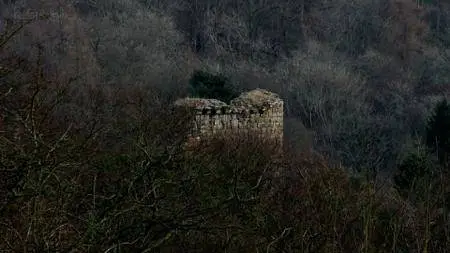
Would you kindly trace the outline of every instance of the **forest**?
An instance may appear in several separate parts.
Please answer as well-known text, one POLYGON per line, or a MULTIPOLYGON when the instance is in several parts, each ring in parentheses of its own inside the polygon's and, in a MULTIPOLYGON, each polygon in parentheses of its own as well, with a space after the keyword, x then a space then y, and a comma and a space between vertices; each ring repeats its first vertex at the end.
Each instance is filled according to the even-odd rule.
POLYGON ((397 252, 437 253, 450 251, 450 106, 447 100, 450 95, 450 0, 0 0, 0 252, 303 252, 307 253, 352 252, 374 253, 397 252), (182 146, 192 115, 188 112, 176 112, 170 107, 177 98, 209 93, 194 91, 196 81, 207 78, 220 85, 214 94, 227 98, 258 87, 278 94, 284 101, 285 145, 282 158, 273 158, 274 149, 256 138, 215 139, 198 147, 192 155, 186 155, 182 146))

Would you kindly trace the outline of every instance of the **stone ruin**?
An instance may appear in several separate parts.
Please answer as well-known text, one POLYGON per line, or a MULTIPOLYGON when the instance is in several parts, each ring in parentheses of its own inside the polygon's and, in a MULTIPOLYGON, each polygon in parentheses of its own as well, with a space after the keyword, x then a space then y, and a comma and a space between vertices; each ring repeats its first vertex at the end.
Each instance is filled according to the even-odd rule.
POLYGON ((194 110, 194 119, 192 123, 192 128, 188 137, 188 142, 196 142, 217 135, 229 136, 244 135, 252 133, 264 139, 264 141, 270 141, 275 144, 282 146, 283 140, 283 101, 277 94, 261 89, 256 89, 245 93, 234 99, 228 104, 222 101, 215 99, 193 98, 188 98, 180 99, 175 102, 175 106, 180 107, 186 107, 190 110, 194 110))

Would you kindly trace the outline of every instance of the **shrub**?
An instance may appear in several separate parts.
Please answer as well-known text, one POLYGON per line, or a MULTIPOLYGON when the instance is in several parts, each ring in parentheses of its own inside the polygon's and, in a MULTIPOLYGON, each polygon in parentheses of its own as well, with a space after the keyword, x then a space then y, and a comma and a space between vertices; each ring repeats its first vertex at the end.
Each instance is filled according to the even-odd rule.
POLYGON ((398 165, 397 171, 394 177, 395 188, 399 191, 402 196, 407 197, 415 197, 413 195, 422 195, 418 197, 423 197, 422 193, 423 194, 426 192, 426 188, 432 179, 437 168, 435 162, 427 151, 420 151, 408 154, 404 160, 398 165))

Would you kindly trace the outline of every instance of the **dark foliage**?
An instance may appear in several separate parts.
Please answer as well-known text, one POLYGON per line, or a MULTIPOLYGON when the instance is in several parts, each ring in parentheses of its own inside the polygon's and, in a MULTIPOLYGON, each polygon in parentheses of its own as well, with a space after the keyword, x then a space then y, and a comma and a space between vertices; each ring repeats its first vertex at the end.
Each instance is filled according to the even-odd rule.
POLYGON ((424 189, 420 189, 420 187, 423 187, 424 183, 429 182, 437 173, 437 167, 435 163, 427 152, 420 152, 418 153, 412 153, 407 156, 400 164, 397 169, 397 172, 394 177, 395 188, 406 198, 412 193, 423 193, 424 189))
POLYGON ((232 87, 230 86, 229 79, 222 75, 216 75, 203 71, 195 71, 192 76, 190 80, 190 94, 195 97, 206 98, 211 98, 220 100, 228 103, 237 96, 237 93, 233 91, 232 87))
POLYGON ((450 153, 450 106, 446 99, 442 99, 434 108, 433 113, 428 122, 427 133, 427 146, 437 153, 439 160, 442 164, 448 164, 448 156, 450 153))

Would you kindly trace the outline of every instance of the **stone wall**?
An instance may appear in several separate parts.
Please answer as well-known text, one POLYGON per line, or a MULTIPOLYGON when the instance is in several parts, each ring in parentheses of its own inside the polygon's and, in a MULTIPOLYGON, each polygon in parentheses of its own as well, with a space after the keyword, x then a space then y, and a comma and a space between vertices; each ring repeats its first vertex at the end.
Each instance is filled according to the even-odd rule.
POLYGON ((261 89, 257 89, 242 94, 238 97, 232 100, 229 104, 215 99, 187 98, 181 99, 176 101, 175 105, 187 107, 194 110, 195 118, 192 123, 192 128, 189 138, 191 141, 200 140, 216 135, 233 136, 239 135, 256 134, 265 140, 272 141, 282 146, 283 136, 283 102, 278 95, 261 89))

